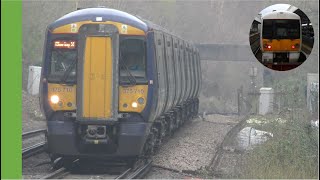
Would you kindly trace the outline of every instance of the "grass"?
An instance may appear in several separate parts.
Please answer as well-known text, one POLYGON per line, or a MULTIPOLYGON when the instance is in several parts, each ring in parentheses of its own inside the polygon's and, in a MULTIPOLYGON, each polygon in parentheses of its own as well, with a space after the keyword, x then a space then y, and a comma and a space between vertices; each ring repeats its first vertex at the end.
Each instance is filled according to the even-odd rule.
POLYGON ((240 178, 244 178, 283 179, 309 179, 318 178, 318 168, 319 158, 318 154, 319 140, 319 134, 318 129, 311 129, 310 122, 305 119, 307 115, 301 112, 298 112, 285 121, 277 122, 277 119, 282 118, 272 115, 262 117, 256 116, 255 119, 265 120, 269 120, 271 123, 264 123, 253 125, 257 128, 271 132, 274 134, 273 138, 269 140, 265 143, 257 147, 247 155, 240 178))

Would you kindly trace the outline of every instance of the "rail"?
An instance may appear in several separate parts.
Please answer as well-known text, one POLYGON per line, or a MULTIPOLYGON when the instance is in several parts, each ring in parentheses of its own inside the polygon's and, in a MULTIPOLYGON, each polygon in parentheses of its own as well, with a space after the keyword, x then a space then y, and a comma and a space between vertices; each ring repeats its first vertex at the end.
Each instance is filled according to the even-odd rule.
POLYGON ((36 154, 40 153, 45 151, 45 148, 46 142, 41 142, 39 143, 38 143, 23 149, 22 152, 22 158, 25 159, 36 154))
MULTIPOLYGON (((124 171, 119 175, 114 178, 115 179, 140 179, 144 177, 149 171, 152 166, 152 161, 150 160, 139 167, 135 169, 129 168, 124 171)), ((80 162, 78 158, 77 160, 73 161, 71 166, 69 168, 63 167, 60 168, 56 170, 41 178, 42 179, 61 179, 65 177, 69 174, 71 174, 72 169, 76 168, 77 163, 80 162)))
POLYGON ((30 131, 22 134, 22 138, 24 139, 28 137, 32 137, 42 133, 45 133, 46 131, 46 129, 37 129, 39 130, 30 131))

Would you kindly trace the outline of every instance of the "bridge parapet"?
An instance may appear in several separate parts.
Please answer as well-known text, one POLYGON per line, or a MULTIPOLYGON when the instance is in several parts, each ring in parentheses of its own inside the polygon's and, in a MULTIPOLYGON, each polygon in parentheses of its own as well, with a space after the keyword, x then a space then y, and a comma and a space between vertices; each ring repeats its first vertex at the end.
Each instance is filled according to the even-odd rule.
POLYGON ((224 44, 198 44, 196 45, 199 50, 200 54, 200 58, 201 60, 220 61, 256 61, 256 60, 253 54, 249 45, 244 45, 224 44))

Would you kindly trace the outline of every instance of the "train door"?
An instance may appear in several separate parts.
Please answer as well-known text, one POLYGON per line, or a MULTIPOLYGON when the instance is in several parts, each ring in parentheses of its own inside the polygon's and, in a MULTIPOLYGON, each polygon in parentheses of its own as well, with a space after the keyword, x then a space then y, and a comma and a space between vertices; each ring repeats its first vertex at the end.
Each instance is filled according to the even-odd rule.
POLYGON ((176 106, 178 105, 181 93, 181 74, 180 67, 179 50, 179 44, 178 39, 174 37, 173 39, 174 55, 173 54, 174 60, 175 74, 176 86, 175 91, 176 91, 175 95, 174 106, 176 106))
POLYGON ((186 87, 185 88, 186 84, 184 67, 184 58, 183 41, 179 39, 179 45, 178 43, 179 49, 179 60, 180 62, 179 67, 180 65, 179 70, 181 73, 181 82, 180 99, 179 104, 181 104, 184 100, 184 94, 186 87))
POLYGON ((164 45, 165 44, 163 35, 161 32, 155 31, 154 36, 155 43, 156 61, 157 72, 158 86, 158 97, 157 110, 156 114, 157 116, 164 112, 164 111, 167 101, 168 96, 167 95, 167 75, 166 70, 164 45))
POLYGON ((79 60, 77 86, 77 116, 78 120, 109 120, 117 118, 118 110, 118 51, 119 37, 116 26, 108 25, 91 24, 89 25, 85 25, 80 28, 79 60))
POLYGON ((166 63, 166 68, 168 79, 167 85, 168 87, 168 100, 166 108, 166 112, 167 111, 172 107, 175 94, 175 84, 176 86, 175 80, 175 76, 173 60, 173 55, 172 40, 171 36, 167 34, 165 34, 165 49, 166 59, 165 57, 166 63))
POLYGON ((190 83, 189 73, 188 68, 188 56, 187 49, 188 47, 186 42, 183 42, 183 55, 184 69, 185 85, 184 94, 183 98, 184 96, 184 101, 187 101, 188 97, 188 95, 190 83))

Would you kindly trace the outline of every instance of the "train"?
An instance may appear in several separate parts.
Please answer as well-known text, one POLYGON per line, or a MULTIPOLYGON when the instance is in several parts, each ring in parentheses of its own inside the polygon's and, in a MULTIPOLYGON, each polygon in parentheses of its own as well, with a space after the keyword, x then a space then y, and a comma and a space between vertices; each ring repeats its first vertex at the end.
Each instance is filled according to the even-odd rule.
POLYGON ((199 107, 199 94, 201 87, 201 71, 199 51, 193 44, 171 33, 166 29, 151 22, 119 10, 102 7, 80 9, 65 15, 48 25, 45 36, 40 87, 40 104, 47 123, 46 139, 47 143, 47 150, 52 162, 61 158, 68 162, 75 159, 88 158, 97 158, 111 161, 134 161, 142 157, 150 157, 166 138, 168 137, 185 122, 197 116, 199 107))
POLYGON ((273 64, 286 63, 297 63, 299 59, 302 45, 302 34, 301 21, 300 16, 294 13, 286 11, 274 11, 266 14, 261 17, 262 24, 260 34, 260 46, 262 54, 262 63, 269 63, 273 64))

